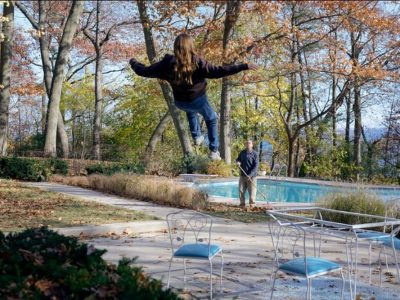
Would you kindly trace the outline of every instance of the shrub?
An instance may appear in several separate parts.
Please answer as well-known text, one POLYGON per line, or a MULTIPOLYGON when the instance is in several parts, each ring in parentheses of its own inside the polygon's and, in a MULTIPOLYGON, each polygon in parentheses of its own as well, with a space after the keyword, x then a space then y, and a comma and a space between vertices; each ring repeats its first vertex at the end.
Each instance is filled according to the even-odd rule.
POLYGON ((142 164, 138 163, 125 163, 127 164, 119 163, 110 163, 112 164, 96 163, 98 164, 93 164, 86 167, 86 172, 87 170, 88 175, 93 174, 98 174, 111 175, 117 173, 133 173, 144 174, 144 167, 142 164))
POLYGON ((178 296, 169 290, 163 290, 161 282, 150 278, 145 275, 140 267, 132 266, 133 260, 124 259, 120 261, 117 266, 108 264, 101 257, 107 250, 99 250, 80 242, 74 237, 66 237, 43 227, 34 229, 29 229, 17 234, 10 234, 6 236, 0 232, 0 294, 7 299, 178 299, 178 296))
POLYGON ((209 164, 210 160, 207 156, 203 155, 185 155, 185 156, 172 161, 172 172, 174 175, 183 174, 192 174, 194 173, 207 174, 208 162, 209 164))
POLYGON ((362 171, 362 167, 348 162, 348 151, 345 146, 342 147, 334 148, 324 152, 316 154, 311 161, 305 161, 301 167, 300 174, 301 177, 307 176, 316 177, 322 179, 328 180, 332 180, 336 178, 349 179, 353 177, 356 173, 362 171))
POLYGON ((219 161, 212 161, 208 164, 207 171, 208 174, 217 175, 224 177, 228 177, 231 176, 232 172, 231 171, 231 167, 224 162, 226 161, 221 160, 219 161))
POLYGON ((267 171, 265 172, 269 173, 271 172, 270 165, 270 164, 266 162, 261 162, 259 165, 259 170, 262 171, 267 171))
POLYGON ((52 168, 52 174, 59 174, 64 175, 64 176, 68 174, 68 164, 65 160, 52 158, 49 160, 52 168))
MULTIPOLYGON (((364 192, 356 192, 348 194, 336 194, 328 196, 322 200, 321 206, 332 209, 365 214, 384 216, 385 214, 385 206, 384 202, 374 195, 368 194, 364 192)), ((331 221, 348 224, 357 224, 374 221, 368 218, 349 215, 331 213, 323 212, 323 218, 331 221)))
POLYGON ((38 181, 47 180, 50 175, 55 174, 61 174, 66 175, 68 172, 68 167, 66 162, 62 160, 53 158, 49 159, 31 158, 7 157, 0 157, 0 177, 10 179, 14 179, 30 181, 38 181))
POLYGON ((391 185, 395 185, 400 184, 400 177, 398 178, 393 178, 384 176, 386 175, 380 174, 379 174, 372 176, 372 177, 369 181, 369 183, 374 184, 380 184, 391 185))

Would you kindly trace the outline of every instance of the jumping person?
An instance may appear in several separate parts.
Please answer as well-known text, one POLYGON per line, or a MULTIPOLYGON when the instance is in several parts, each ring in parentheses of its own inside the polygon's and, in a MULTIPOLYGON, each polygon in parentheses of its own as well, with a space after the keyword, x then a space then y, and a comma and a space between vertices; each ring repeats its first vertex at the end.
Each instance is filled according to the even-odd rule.
POLYGON ((190 131, 195 144, 200 146, 205 138, 201 134, 200 125, 197 114, 202 115, 205 121, 208 133, 210 156, 211 160, 220 160, 218 131, 217 126, 217 115, 210 104, 206 94, 207 79, 219 78, 235 74, 241 71, 258 69, 257 65, 251 63, 247 64, 237 64, 218 66, 214 66, 196 54, 193 40, 190 35, 184 33, 177 36, 174 43, 174 55, 165 55, 162 60, 147 67, 132 58, 129 62, 132 68, 137 75, 145 77, 162 79, 168 81, 172 88, 175 105, 186 113, 189 124, 190 131))
POLYGON ((249 204, 251 208, 255 205, 256 191, 256 177, 258 169, 258 155, 257 151, 253 150, 253 143, 251 139, 246 142, 246 150, 241 151, 236 161, 237 164, 240 168, 239 190, 240 206, 245 208, 245 196, 246 190, 248 190, 249 196, 249 204))

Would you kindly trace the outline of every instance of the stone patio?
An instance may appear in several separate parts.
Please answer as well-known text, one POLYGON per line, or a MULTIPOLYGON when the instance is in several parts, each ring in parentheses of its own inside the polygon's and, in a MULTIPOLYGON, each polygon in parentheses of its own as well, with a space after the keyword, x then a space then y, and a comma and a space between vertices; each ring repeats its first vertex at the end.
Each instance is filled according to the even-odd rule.
MULTIPOLYGON (((213 242, 220 244, 224 251, 224 263, 223 291, 219 292, 219 257, 214 258, 214 298, 229 299, 264 299, 269 298, 270 289, 269 277, 271 273, 272 247, 266 224, 246 224, 216 217, 213 229, 213 242)), ((137 264, 142 266, 146 273, 165 282, 171 250, 165 221, 159 221, 159 230, 154 229, 147 233, 145 229, 127 231, 123 234, 107 234, 93 236, 86 232, 85 241, 100 249, 108 249, 103 258, 114 263, 124 256, 131 258, 137 256, 137 264)), ((145 202, 108 195, 94 191, 81 188, 49 183, 30 183, 30 185, 83 198, 89 200, 141 211, 164 219, 167 213, 179 210, 145 202)), ((208 265, 205 261, 188 261, 187 284, 184 292, 182 261, 176 260, 173 264, 172 269, 171 286, 181 293, 182 297, 189 299, 200 299, 209 297, 208 265)), ((398 299, 400 287, 391 273, 387 273, 384 277, 383 287, 379 287, 379 277, 376 260, 377 256, 377 248, 373 252, 373 285, 368 285, 367 247, 362 247, 360 253, 363 258, 360 265, 358 292, 362 299, 398 299)), ((306 285, 304 280, 289 276, 280 273, 277 281, 274 299, 305 299, 306 285)), ((335 276, 323 277, 313 280, 313 299, 340 299, 341 279, 335 276)), ((344 244, 339 241, 329 241, 323 244, 322 253, 323 257, 337 261, 346 266, 344 244)), ((348 284, 346 284, 345 299, 350 299, 348 284)))

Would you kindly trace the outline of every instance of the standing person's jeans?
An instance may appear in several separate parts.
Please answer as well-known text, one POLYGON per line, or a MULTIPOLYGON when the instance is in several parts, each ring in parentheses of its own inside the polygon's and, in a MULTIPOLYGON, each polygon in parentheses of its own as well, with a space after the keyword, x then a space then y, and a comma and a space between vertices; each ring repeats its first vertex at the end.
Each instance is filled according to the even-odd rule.
POLYGON ((245 176, 240 176, 239 183, 239 188, 240 206, 245 206, 245 196, 246 190, 248 190, 249 196, 249 202, 250 206, 255 204, 256 192, 256 177, 252 177, 251 180, 247 177, 245 176))
POLYGON ((197 113, 198 114, 202 115, 205 121, 208 130, 209 148, 212 151, 218 151, 219 146, 219 142, 217 124, 217 115, 211 106, 207 98, 206 94, 203 95, 190 102, 175 101, 175 105, 180 109, 186 112, 192 137, 195 139, 201 136, 200 124, 197 113))

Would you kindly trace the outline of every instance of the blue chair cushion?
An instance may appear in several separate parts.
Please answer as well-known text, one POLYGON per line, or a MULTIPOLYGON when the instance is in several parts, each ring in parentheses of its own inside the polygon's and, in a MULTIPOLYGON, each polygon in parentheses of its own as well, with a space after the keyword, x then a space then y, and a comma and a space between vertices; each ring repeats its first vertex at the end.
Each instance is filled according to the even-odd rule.
MULTIPOLYGON (((392 240, 392 238, 386 238, 385 240, 384 238, 383 244, 388 247, 393 247, 392 240)), ((400 239, 398 238, 393 238, 394 248, 398 250, 400 250, 400 239)))
POLYGON ((311 276, 328 272, 341 269, 341 266, 338 264, 325 259, 312 257, 307 257, 307 273, 305 268, 304 257, 300 257, 289 261, 279 266, 279 269, 286 272, 306 276, 306 275, 311 276))
POLYGON ((183 244, 174 254, 174 256, 177 257, 181 256, 184 257, 192 257, 196 258, 197 257, 206 258, 211 257, 218 253, 221 249, 218 245, 211 244, 209 250, 208 244, 183 244))
MULTIPOLYGON (((364 232, 359 234, 358 233, 358 237, 365 238, 378 242, 382 242, 385 246, 390 247, 392 247, 392 239, 390 235, 382 233, 376 232, 364 232)), ((394 240, 394 247, 395 249, 400 250, 400 239, 395 237, 394 240)))
POLYGON ((357 234, 357 237, 375 241, 382 241, 389 238, 390 240, 390 236, 389 235, 382 232, 364 232, 357 234))

